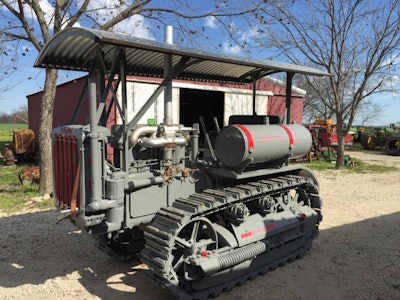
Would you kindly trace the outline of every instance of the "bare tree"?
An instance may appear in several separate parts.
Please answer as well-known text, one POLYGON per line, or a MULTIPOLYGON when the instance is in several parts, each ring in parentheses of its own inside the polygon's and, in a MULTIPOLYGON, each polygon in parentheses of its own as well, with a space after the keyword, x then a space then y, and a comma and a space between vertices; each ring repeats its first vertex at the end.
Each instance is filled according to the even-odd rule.
MULTIPOLYGON (((134 0, 128 1, 108 0, 85 0, 81 1, 59 0, 51 2, 34 0, 0 0, 4 7, 0 11, 0 16, 4 24, 1 29, 1 34, 9 39, 29 41, 39 52, 49 39, 62 29, 79 25, 89 27, 106 30, 124 31, 141 28, 150 31, 154 31, 166 24, 178 24, 178 40, 182 43, 190 43, 187 41, 197 41, 194 37, 204 33, 205 28, 200 26, 196 20, 203 20, 208 18, 225 28, 226 35, 231 38, 235 38, 235 31, 230 28, 232 19, 254 12, 258 9, 260 5, 248 4, 244 5, 239 1, 230 1, 229 5, 224 1, 216 1, 212 10, 204 11, 199 5, 197 9, 193 2, 185 0, 157 1, 153 0, 134 0)), ((39 139, 41 175, 40 188, 40 194, 49 194, 52 190, 52 177, 51 140, 52 120, 54 101, 56 91, 57 71, 53 69, 46 69, 44 91, 41 103, 41 109, 39 139)))
POLYGON ((295 77, 294 84, 299 87, 305 90, 306 92, 303 105, 303 121, 305 124, 309 124, 315 121, 317 115, 322 119, 333 119, 334 112, 321 100, 321 93, 325 93, 325 96, 323 96, 323 99, 329 99, 330 88, 326 81, 320 80, 320 92, 317 93, 310 85, 308 79, 303 76, 299 77, 295 77), (324 85, 325 89, 321 86, 324 85))
POLYGON ((400 35, 400 4, 398 0, 384 1, 349 0, 338 1, 334 0, 301 1, 301 3, 292 1, 273 3, 273 7, 259 11, 256 17, 260 20, 260 16, 271 18, 277 22, 275 26, 269 27, 268 34, 265 38, 265 44, 274 46, 280 54, 284 55, 293 62, 300 62, 324 69, 333 75, 329 78, 308 78, 309 90, 320 100, 324 107, 333 112, 336 119, 339 139, 336 167, 342 169, 344 162, 344 137, 348 132, 353 123, 357 111, 363 104, 367 104, 372 95, 393 89, 392 80, 397 68, 397 61, 399 57, 400 35))
MULTIPOLYGON (((365 101, 365 102, 360 108, 357 114, 358 118, 360 121, 360 125, 364 125, 371 124, 371 122, 376 121, 377 121, 383 117, 384 117, 384 108, 385 106, 375 103, 374 102, 369 100, 370 101, 365 101)), ((380 125, 384 125, 386 124, 382 124, 380 125)))
POLYGON ((15 86, 15 83, 9 82, 5 80, 14 73, 15 73, 17 69, 16 64, 17 66, 17 58, 16 51, 13 44, 9 43, 10 42, 0 37, 0 101, 2 98, 2 94, 11 89, 15 86))

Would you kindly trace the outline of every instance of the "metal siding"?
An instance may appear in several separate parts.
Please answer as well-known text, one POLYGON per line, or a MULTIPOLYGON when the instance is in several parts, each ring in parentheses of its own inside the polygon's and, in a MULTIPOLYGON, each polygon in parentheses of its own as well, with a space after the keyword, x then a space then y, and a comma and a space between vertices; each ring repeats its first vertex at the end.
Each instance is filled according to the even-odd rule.
MULTIPOLYGON (((145 103, 157 88, 159 84, 153 83, 131 82, 127 82, 127 98, 128 121, 130 121, 145 103)), ((156 123, 162 123, 164 116, 164 93, 161 93, 154 104, 150 108, 141 119, 138 124, 147 124, 148 119, 156 119, 156 123)), ((174 122, 178 122, 179 110, 179 88, 173 88, 172 92, 173 118, 174 122)), ((121 118, 119 116, 117 121, 121 122, 121 118)))
MULTIPOLYGON (((228 125, 228 120, 231 115, 251 115, 253 110, 253 106, 252 104, 253 100, 253 95, 248 93, 227 93, 226 91, 224 102, 224 126, 228 125)), ((267 112, 267 106, 268 96, 262 95, 256 95, 256 110, 257 114, 261 115, 265 115, 267 112)))
MULTIPOLYGON (((146 102, 156 89, 158 85, 149 84, 133 83, 133 87, 132 91, 131 96, 132 101, 128 102, 128 110, 129 112, 128 119, 131 120, 146 102), (130 104, 132 106, 129 108, 130 104)), ((155 118, 159 123, 159 116, 155 112, 155 108, 162 104, 163 98, 163 93, 161 93, 157 100, 144 115, 138 124, 147 124, 147 119, 155 118)))
POLYGON ((265 115, 267 114, 268 102, 268 96, 262 95, 256 95, 256 113, 259 115, 265 115))
POLYGON ((179 98, 180 97, 179 88, 173 88, 172 91, 172 117, 174 122, 178 123, 180 122, 179 117, 179 107, 180 103, 179 98))
MULTIPOLYGON (((128 122, 136 113, 144 104, 158 86, 157 84, 138 82, 128 82, 127 86, 128 102, 127 106, 128 112, 128 122)), ((238 92, 225 92, 224 107, 224 125, 228 124, 229 115, 240 114, 252 114, 252 95, 246 91, 242 93, 238 92)), ((162 123, 164 116, 164 95, 162 92, 156 102, 150 108, 139 122, 139 124, 147 124, 147 120, 150 118, 155 118, 158 123, 162 123)), ((172 90, 173 120, 175 123, 179 123, 179 112, 180 108, 179 93, 180 88, 174 86, 172 90)), ((256 95, 256 110, 257 114, 262 115, 267 114, 268 99, 268 95, 256 95)), ((120 118, 117 119, 120 123, 120 118)))

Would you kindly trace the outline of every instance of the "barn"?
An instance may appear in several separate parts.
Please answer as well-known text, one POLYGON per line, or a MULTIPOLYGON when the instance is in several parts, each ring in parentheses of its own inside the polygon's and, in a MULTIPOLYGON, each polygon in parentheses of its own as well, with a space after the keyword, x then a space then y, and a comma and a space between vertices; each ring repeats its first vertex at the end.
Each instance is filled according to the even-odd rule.
MULTIPOLYGON (((218 119, 219 126, 227 125, 230 114, 252 114, 253 108, 253 97, 252 84, 224 84, 208 82, 198 82, 183 80, 173 80, 172 89, 173 121, 188 126, 199 122, 199 117, 203 116, 207 129, 215 129, 214 117, 218 119)), ((55 100, 53 120, 53 128, 70 123, 79 100, 87 82, 86 76, 58 85, 55 100)), ((256 114, 285 116, 285 83, 271 77, 265 77, 257 81, 256 114)), ((127 92, 129 117, 133 117, 159 85, 162 79, 150 77, 127 76, 127 92)), ((35 132, 36 140, 38 136, 40 117, 40 102, 43 92, 41 91, 27 96, 28 103, 29 127, 35 132)), ((302 124, 303 104, 305 91, 292 86, 291 121, 298 124, 302 124)), ((162 122, 164 111, 164 96, 162 92, 155 102, 138 123, 162 122)), ((86 94, 83 98, 82 106, 73 123, 80 124, 86 124, 89 116, 88 98, 86 94)), ((113 105, 108 122, 109 126, 120 123, 120 117, 117 110, 113 105)), ((121 93, 120 88, 117 93, 121 93)))

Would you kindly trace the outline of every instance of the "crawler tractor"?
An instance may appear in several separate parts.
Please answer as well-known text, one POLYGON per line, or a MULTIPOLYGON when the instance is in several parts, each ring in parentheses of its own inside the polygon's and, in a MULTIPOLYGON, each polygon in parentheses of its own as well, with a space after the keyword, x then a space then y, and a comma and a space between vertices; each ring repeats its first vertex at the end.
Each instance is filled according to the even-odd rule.
POLYGON ((88 72, 87 84, 69 124, 53 130, 55 204, 60 212, 59 220, 67 218, 98 240, 103 250, 123 258, 136 254, 149 268, 150 277, 170 291, 175 297, 185 299, 199 299, 217 295, 250 278, 300 257, 310 248, 322 218, 318 179, 307 167, 288 165, 288 157, 304 155, 309 151, 312 141, 309 131, 303 126, 290 123, 291 82, 294 74, 325 76, 330 74, 308 67, 211 53, 104 31, 80 28, 73 28, 60 32, 51 39, 38 56, 34 66, 88 72), (247 84, 253 87, 253 108, 255 105, 257 79, 278 72, 287 73, 287 114, 283 125, 276 116, 251 114, 230 116, 228 124, 220 129, 214 138, 204 132, 204 138, 200 136, 199 123, 181 125, 172 119, 171 83, 173 79, 229 84, 247 84), (141 107, 129 118, 126 76, 162 77, 159 85, 141 107), (151 124, 141 123, 146 113, 163 91, 164 95, 164 115, 161 123, 151 124), (85 104, 84 95, 88 95, 89 124, 75 125, 74 117, 85 104), (113 126, 108 126, 112 107, 116 109, 119 117, 113 126), (209 151, 201 151, 206 145, 209 151))

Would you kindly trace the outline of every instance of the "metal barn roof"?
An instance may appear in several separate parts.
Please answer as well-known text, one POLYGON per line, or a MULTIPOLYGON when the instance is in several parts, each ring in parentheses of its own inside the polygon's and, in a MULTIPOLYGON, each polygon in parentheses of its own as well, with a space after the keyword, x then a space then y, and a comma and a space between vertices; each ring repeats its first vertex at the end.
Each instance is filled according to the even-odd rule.
POLYGON ((164 54, 171 54, 173 66, 180 61, 182 57, 190 58, 188 62, 176 78, 191 80, 226 82, 251 82, 253 77, 257 79, 278 72, 284 72, 324 76, 330 74, 314 68, 266 60, 235 56, 199 50, 126 35, 112 32, 81 28, 69 28, 58 33, 44 46, 35 63, 35 67, 45 67, 68 70, 92 71, 93 61, 98 58, 99 50, 103 55, 107 71, 112 68, 112 64, 115 59, 116 51, 120 46, 126 49, 125 72, 129 75, 162 77, 164 68, 164 54))

